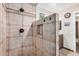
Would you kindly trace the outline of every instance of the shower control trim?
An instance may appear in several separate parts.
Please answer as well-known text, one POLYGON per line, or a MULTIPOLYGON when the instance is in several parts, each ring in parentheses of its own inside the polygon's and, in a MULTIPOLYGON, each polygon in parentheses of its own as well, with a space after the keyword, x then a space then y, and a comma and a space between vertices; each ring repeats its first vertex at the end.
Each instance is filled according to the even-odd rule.
POLYGON ((24 32, 24 29, 22 28, 20 28, 19 32, 22 33, 24 32))

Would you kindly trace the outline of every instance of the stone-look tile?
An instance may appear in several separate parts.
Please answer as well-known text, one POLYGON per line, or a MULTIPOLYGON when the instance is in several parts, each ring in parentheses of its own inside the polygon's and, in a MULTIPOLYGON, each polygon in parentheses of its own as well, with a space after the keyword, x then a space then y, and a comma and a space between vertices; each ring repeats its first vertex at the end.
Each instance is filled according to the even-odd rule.
MULTIPOLYGON (((35 51, 37 52, 35 53, 36 55, 42 55, 43 56, 44 55, 44 56, 55 56, 56 55, 56 25, 55 22, 53 24, 52 21, 50 22, 49 21, 47 23, 45 22, 45 23, 43 23, 43 35, 39 35, 37 34, 37 25, 35 25, 35 22, 33 26, 33 33, 34 35, 33 35, 33 40, 34 42, 33 42, 35 47, 35 51)), ((55 20, 54 18, 53 20, 55 20)), ((48 19, 47 19, 48 20, 48 19)), ((37 23, 36 23, 37 24, 37 23)), ((39 23, 38 24, 39 24, 39 23)))
POLYGON ((7 41, 5 37, 2 43, 2 52, 5 57, 6 54, 6 48, 7 50, 6 41, 7 41))
MULTIPOLYGON (((33 17, 28 16, 24 16, 23 15, 24 19, 22 19, 22 15, 20 15, 12 13, 7 13, 7 15, 3 8, 1 4, 0 5, 0 32, 1 30, 0 35, 0 55, 6 55, 6 50, 8 54, 9 51, 9 55, 21 55, 22 53, 21 49, 20 48, 22 47, 20 47, 22 44, 23 43, 25 44, 22 46, 26 47, 24 46, 27 45, 29 46, 29 48, 24 48, 24 55, 31 55, 32 53, 29 54, 31 46, 28 45, 32 45, 32 32, 31 25, 35 20, 35 18, 33 17), (19 30, 22 26, 23 25, 24 30, 25 28, 25 33, 24 33, 21 35, 20 36, 19 30), (8 48, 10 49, 12 50, 8 50, 8 48), (26 50, 27 49, 27 52, 25 52, 26 50), (7 26, 7 28, 5 27, 7 26), (9 47, 8 45, 9 43, 9 47), (6 24, 7 22, 7 25, 6 24), (24 37, 21 37, 22 36, 24 37)), ((25 12, 30 12, 33 13, 31 12, 35 13, 35 8, 32 6, 28 4, 24 4, 26 5, 23 5, 25 12)), ((21 8, 21 4, 9 4, 9 6, 8 7, 16 10, 20 10, 18 9, 21 8)))
POLYGON ((35 24, 33 27, 33 35, 34 37, 37 36, 37 26, 35 24))
POLYGON ((17 4, 18 3, 9 3, 8 2, 7 7, 15 10, 19 10, 21 7, 21 3, 17 4))
POLYGON ((22 37, 16 37, 14 38, 9 38, 9 49, 17 49, 17 48, 22 46, 22 37))
POLYGON ((3 46, 2 48, 3 44, 1 44, 0 47, 0 55, 3 55, 3 46))
POLYGON ((46 52, 44 53, 49 53, 49 55, 55 55, 56 53, 56 45, 53 43, 46 40, 43 40, 43 49, 42 47, 43 53, 46 52))
POLYGON ((43 56, 43 52, 38 48, 35 48, 36 50, 35 54, 36 52, 36 56, 43 56))
POLYGON ((32 32, 32 26, 23 26, 24 30, 23 37, 32 36, 33 35, 32 32))
POLYGON ((54 26, 56 25, 51 23, 50 23, 48 24, 44 24, 43 29, 43 40, 44 38, 43 43, 43 49, 45 49, 44 52, 46 52, 48 56, 49 55, 56 55, 56 35, 55 31, 56 31, 54 26), (45 27, 44 28, 44 26, 45 26, 45 27))
MULTIPOLYGON (((19 50, 19 52, 21 52, 20 54, 22 54, 22 55, 32 55, 32 51, 30 49, 33 47, 31 45, 32 45, 32 27, 31 26, 34 21, 35 20, 34 17, 28 16, 26 15, 26 16, 18 15, 18 14, 14 14, 14 13, 7 13, 7 27, 8 27, 8 29, 7 32, 8 34, 7 35, 8 36, 8 41, 10 42, 8 44, 9 44, 9 47, 8 48, 11 49, 12 51, 9 51, 10 52, 10 55, 18 55, 17 51, 18 52, 17 48, 22 48, 23 45, 23 51, 19 50), (19 29, 22 28, 24 29, 24 33, 19 33, 19 29), (14 52, 16 52, 15 54, 14 52), (31 53, 28 53, 31 52, 31 53), (23 17, 23 18, 22 18, 23 17)), ((13 8, 13 9, 20 10, 18 9, 19 8, 21 7, 21 4, 19 4, 15 7, 16 4, 13 4, 11 5, 11 4, 9 4, 10 5, 9 8, 13 8), (16 8, 18 6, 18 8, 16 8)), ((28 11, 32 11, 32 6, 31 5, 25 4, 28 8, 25 7, 23 6, 26 12, 28 12, 28 11), (30 10, 28 10, 29 8, 30 10), (31 8, 31 9, 30 9, 31 8), (27 10, 26 10, 27 9, 27 10)))
POLYGON ((23 4, 23 8, 25 9, 25 12, 35 13, 35 9, 37 8, 34 8, 33 4, 32 6, 28 4, 23 4))
POLYGON ((22 16, 17 14, 9 13, 7 14, 8 16, 7 24, 11 24, 18 25, 22 25, 22 16))
POLYGON ((56 32, 55 31, 55 26, 54 28, 55 24, 49 23, 51 24, 44 24, 43 27, 43 39, 49 40, 50 41, 55 42, 56 36, 55 37, 56 32))
POLYGON ((42 48, 42 40, 38 37, 34 37, 33 43, 34 45, 33 46, 35 47, 33 51, 34 55, 38 56, 42 56, 42 50, 41 52, 42 48))
POLYGON ((0 35, 0 55, 6 55, 6 48, 5 50, 6 46, 6 13, 1 3, 0 5, 0 32, 1 30, 0 35))
POLYGON ((32 37, 27 37, 23 39, 23 46, 27 46, 32 45, 32 37))
POLYGON ((18 10, 23 7, 22 6, 22 4, 25 12, 35 13, 35 9, 37 8, 34 8, 35 6, 25 3, 21 4, 21 3, 16 4, 18 3, 15 3, 11 4, 13 3, 9 3, 8 2, 7 7, 11 9, 18 10))
POLYGON ((20 33, 19 32, 20 26, 12 25, 10 25, 7 31, 8 35, 7 36, 9 37, 20 36, 20 33))
MULTIPOLYGON (((41 23, 38 22, 37 24, 37 21, 35 21, 34 17, 27 16, 23 16, 23 20, 22 17, 22 15, 20 15, 12 13, 7 13, 7 31, 8 34, 5 33, 3 29, 6 27, 5 24, 6 26, 5 22, 6 23, 4 20, 3 22, 1 18, 0 20, 1 28, 0 30, 4 32, 1 32, 0 35, 0 39, 1 39, 0 41, 2 41, 4 42, 1 44, 3 45, 0 45, 0 55, 2 55, 6 54, 5 48, 3 47, 6 47, 6 48, 8 51, 9 55, 13 56, 22 55, 26 56, 26 55, 28 56, 35 55, 39 56, 37 55, 42 56, 42 55, 46 56, 50 56, 48 55, 52 56, 50 55, 54 56, 56 53, 56 42, 55 44, 56 36, 55 37, 56 33, 55 33, 57 29, 55 29, 56 25, 57 24, 51 22, 56 20, 56 15, 51 15, 46 18, 46 21, 48 22, 43 23, 42 21, 41 24, 43 24, 43 35, 38 35, 37 32, 37 25, 41 23), (22 26, 22 24, 25 31, 22 35, 19 33, 19 30, 22 26), (52 20, 49 21, 49 17, 51 16, 52 20), (7 34, 7 38, 6 38, 2 38, 5 36, 1 36, 4 35, 6 36, 4 37, 6 37, 7 34), (6 41, 7 40, 7 45, 7 48, 6 46, 6 41), (4 41, 2 40, 5 39, 7 39, 6 40, 4 40, 4 41), (30 26, 33 25, 33 27, 30 26), (3 53, 1 52, 4 51, 3 53), (8 49, 9 47, 9 51, 8 49), (4 25, 4 28, 3 26, 4 25)), ((24 6, 23 6, 26 12, 31 12, 33 11, 33 13, 35 9, 33 10, 33 8, 32 10, 33 6, 26 4, 25 3, 26 7, 24 6)), ((19 9, 21 6, 21 4, 14 4, 10 5, 9 3, 9 8, 13 8, 14 9, 19 10, 19 9)))
POLYGON ((34 17, 28 16, 23 16, 23 25, 27 25, 25 26, 29 25, 27 26, 31 25, 33 25, 31 24, 35 21, 34 17))
POLYGON ((23 47, 23 56, 32 56, 33 55, 32 52, 32 48, 33 50, 32 46, 26 46, 28 47, 23 47))
POLYGON ((43 40, 38 38, 37 38, 36 43, 36 47, 41 50, 42 50, 43 46, 43 40))
POLYGON ((22 56, 22 49, 20 48, 16 48, 18 49, 9 50, 9 56, 22 56))

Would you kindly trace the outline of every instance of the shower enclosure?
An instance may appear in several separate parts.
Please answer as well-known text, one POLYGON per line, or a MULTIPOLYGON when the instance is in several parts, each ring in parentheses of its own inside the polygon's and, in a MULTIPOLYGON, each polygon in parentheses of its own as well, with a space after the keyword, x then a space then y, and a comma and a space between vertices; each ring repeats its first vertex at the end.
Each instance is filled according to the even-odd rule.
MULTIPOLYGON (((5 55, 14 56, 34 56, 32 55, 37 56, 54 56, 58 53, 55 53, 59 50, 57 50, 58 48, 56 47, 58 43, 58 15, 55 13, 44 18, 45 19, 40 20, 36 20, 36 7, 35 3, 34 5, 30 3, 31 4, 26 3, 24 4, 20 4, 16 3, 12 4, 7 3, 6 5, 5 3, 6 18, 6 47, 5 51, 6 49, 5 55)), ((3 44, 2 46, 4 46, 3 44)))
POLYGON ((57 32, 55 31, 59 29, 55 26, 57 26, 56 22, 58 21, 56 21, 57 17, 55 16, 59 16, 55 13, 53 14, 48 16, 41 20, 39 20, 34 23, 33 24, 33 41, 34 39, 33 43, 35 48, 34 54, 36 55, 40 55, 53 56, 57 55, 56 52, 59 52, 55 50, 59 47, 56 47, 56 42, 57 44, 59 43, 55 41, 58 41, 56 40, 57 38, 57 34, 56 36, 57 32))

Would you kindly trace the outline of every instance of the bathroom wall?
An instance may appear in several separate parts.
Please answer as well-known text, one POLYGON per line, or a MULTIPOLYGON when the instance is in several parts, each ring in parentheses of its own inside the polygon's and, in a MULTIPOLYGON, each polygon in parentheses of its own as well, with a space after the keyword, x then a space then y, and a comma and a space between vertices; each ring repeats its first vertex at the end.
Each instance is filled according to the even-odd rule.
POLYGON ((33 55, 32 50, 33 52, 32 39, 32 24, 35 20, 35 6, 28 4, 23 4, 24 11, 22 15, 21 12, 18 10, 23 7, 22 6, 21 4, 8 4, 8 6, 9 10, 12 9, 11 11, 8 11, 7 12, 7 28, 8 26, 7 30, 7 34, 8 32, 7 37, 8 37, 7 40, 8 40, 7 43, 8 41, 7 48, 8 52, 7 50, 8 55, 14 55, 12 56, 17 55, 23 55, 24 57, 24 55, 28 56, 29 55, 33 55), (24 32, 22 33, 19 32, 20 28, 23 28, 24 30, 24 32), (18 12, 15 11, 16 9, 17 11, 18 12))
POLYGON ((0 4, 1 8, 0 13, 1 11, 0 25, 1 23, 0 28, 1 31, 0 36, 1 36, 0 39, 1 37, 0 42, 1 42, 0 45, 1 43, 0 50, 0 55, 4 55, 15 56, 21 56, 19 55, 23 56, 21 55, 25 56, 36 55, 34 56, 38 55, 42 55, 43 57, 43 55, 47 56, 47 55, 51 56, 51 55, 55 56, 56 54, 56 34, 57 36, 56 31, 59 29, 56 29, 56 23, 58 19, 57 17, 59 16, 55 14, 50 15, 45 18, 45 23, 44 20, 38 20, 37 22, 36 15, 36 6, 28 4, 20 4, 14 3, 16 4, 6 4, 6 13, 5 11, 2 5, 3 4, 0 4), (40 24, 41 24, 40 31, 43 31, 39 33, 41 34, 36 33, 38 32, 37 26, 40 24), (18 10, 21 8, 23 7, 25 12, 22 13, 18 10), (22 33, 19 32, 20 28, 23 28, 24 30, 24 32, 22 33), (51 19, 50 17, 51 15, 51 19))
POLYGON ((3 5, 1 3, 0 5, 0 55, 6 55, 6 13, 3 5))
POLYGON ((35 48, 34 53, 35 55, 39 55, 44 56, 42 55, 46 56, 50 55, 48 56, 55 56, 56 54, 56 22, 57 18, 55 18, 59 16, 55 14, 51 14, 53 15, 50 15, 46 17, 45 18, 45 22, 44 19, 36 21, 37 22, 33 23, 33 36, 34 42, 33 40, 34 44, 33 44, 35 48), (42 31, 42 34, 38 34, 38 25, 41 25, 40 29, 41 27, 40 31, 42 31), (50 17, 51 17, 51 18, 50 19, 50 17))
POLYGON ((75 51, 76 47, 75 42, 76 44, 76 39, 75 26, 75 19, 74 21, 73 16, 74 18, 73 13, 79 10, 79 6, 78 8, 79 4, 77 4, 75 5, 70 7, 62 11, 59 11, 59 19, 62 20, 62 31, 61 31, 64 36, 64 43, 63 41, 64 47, 65 47, 74 51, 75 51), (64 19, 64 14, 68 12, 72 13, 71 14, 71 17, 67 19, 65 17, 64 19), (71 24, 68 26, 64 26, 66 22, 69 22, 71 24))

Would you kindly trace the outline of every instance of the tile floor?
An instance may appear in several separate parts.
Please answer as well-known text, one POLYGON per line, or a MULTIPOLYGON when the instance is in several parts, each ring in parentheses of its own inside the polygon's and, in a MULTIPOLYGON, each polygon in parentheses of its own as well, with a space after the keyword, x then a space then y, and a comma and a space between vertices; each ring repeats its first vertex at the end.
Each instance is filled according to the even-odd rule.
POLYGON ((68 50, 64 48, 60 49, 60 53, 59 51, 60 55, 61 56, 73 56, 73 52, 68 50))
MULTIPOLYGON (((60 53, 60 56, 74 56, 74 52, 68 50, 64 48, 62 48, 59 53, 60 53)), ((76 51, 75 56, 79 56, 79 48, 77 46, 77 53, 76 51)))

